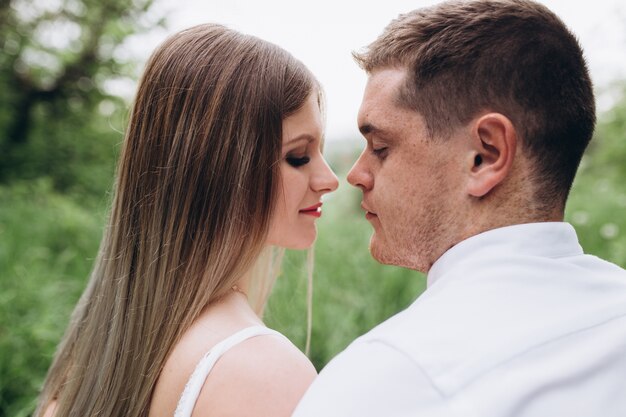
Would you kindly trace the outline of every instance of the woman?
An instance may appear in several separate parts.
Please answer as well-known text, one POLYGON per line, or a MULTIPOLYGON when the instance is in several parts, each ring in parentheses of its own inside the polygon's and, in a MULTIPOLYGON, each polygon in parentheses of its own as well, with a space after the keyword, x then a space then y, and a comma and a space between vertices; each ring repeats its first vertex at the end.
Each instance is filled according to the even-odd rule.
POLYGON ((46 379, 36 415, 73 416, 208 416, 289 415, 316 374, 309 360, 281 335, 264 327, 260 315, 273 274, 267 272, 272 259, 271 246, 302 249, 311 246, 316 236, 314 220, 321 214, 321 195, 336 189, 338 181, 321 156, 322 129, 318 83, 304 65, 273 44, 214 25, 202 25, 178 33, 161 45, 149 60, 139 88, 121 156, 111 216, 91 279, 73 314, 71 322, 46 379))

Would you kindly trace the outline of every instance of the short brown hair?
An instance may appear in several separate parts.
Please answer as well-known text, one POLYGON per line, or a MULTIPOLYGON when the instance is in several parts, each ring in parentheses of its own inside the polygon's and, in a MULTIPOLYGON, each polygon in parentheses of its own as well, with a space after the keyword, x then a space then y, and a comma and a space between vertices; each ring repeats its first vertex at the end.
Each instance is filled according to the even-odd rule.
POLYGON ((482 110, 501 112, 512 121, 522 141, 522 145, 534 161, 538 203, 549 206, 558 201, 564 204, 583 153, 592 136, 595 123, 595 105, 592 85, 582 51, 575 37, 558 17, 544 6, 528 0, 478 0, 467 2, 447 2, 401 15, 390 23, 381 35, 361 53, 353 54, 359 65, 368 72, 385 67, 403 67, 408 69, 407 83, 400 95, 400 102, 423 115, 432 136, 446 136, 452 129, 467 123, 482 110))

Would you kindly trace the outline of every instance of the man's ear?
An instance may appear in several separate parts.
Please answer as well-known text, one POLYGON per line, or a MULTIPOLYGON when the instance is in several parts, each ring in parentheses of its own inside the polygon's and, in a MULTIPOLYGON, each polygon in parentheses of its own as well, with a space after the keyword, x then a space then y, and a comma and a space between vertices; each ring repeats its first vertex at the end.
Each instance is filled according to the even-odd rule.
POLYGON ((504 180, 511 170, 516 152, 517 142, 517 134, 512 122, 505 116, 499 113, 489 113, 479 117, 471 122, 471 140, 470 161, 471 167, 469 175, 468 192, 472 197, 483 197, 504 180))

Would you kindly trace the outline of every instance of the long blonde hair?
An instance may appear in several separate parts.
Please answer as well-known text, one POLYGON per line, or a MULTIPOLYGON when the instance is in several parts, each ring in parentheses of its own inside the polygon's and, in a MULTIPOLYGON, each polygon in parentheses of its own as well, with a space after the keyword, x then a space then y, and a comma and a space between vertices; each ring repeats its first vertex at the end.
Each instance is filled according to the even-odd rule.
MULTIPOLYGON (((299 109, 318 84, 308 70, 287 52, 268 42, 215 25, 201 25, 183 31, 166 40, 152 55, 141 79, 119 163, 116 186, 110 218, 90 280, 71 317, 71 321, 50 368, 35 415, 39 416, 52 401, 57 401, 56 416, 147 416, 154 385, 170 351, 205 306, 224 295, 260 259, 278 187, 283 119, 299 109)), ((254 301, 260 312, 267 296, 267 287, 254 301)))

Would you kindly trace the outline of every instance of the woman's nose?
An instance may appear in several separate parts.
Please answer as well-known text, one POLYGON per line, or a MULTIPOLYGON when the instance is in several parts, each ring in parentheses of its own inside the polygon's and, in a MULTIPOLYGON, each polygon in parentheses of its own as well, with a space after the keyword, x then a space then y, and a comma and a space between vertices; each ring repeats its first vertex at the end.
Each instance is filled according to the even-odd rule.
POLYGON ((326 193, 334 191, 339 187, 338 178, 329 166, 323 157, 321 167, 314 177, 312 179, 311 183, 311 187, 314 191, 318 192, 322 192, 326 193))

